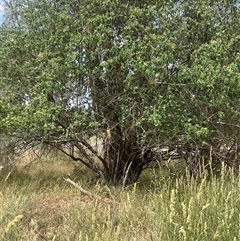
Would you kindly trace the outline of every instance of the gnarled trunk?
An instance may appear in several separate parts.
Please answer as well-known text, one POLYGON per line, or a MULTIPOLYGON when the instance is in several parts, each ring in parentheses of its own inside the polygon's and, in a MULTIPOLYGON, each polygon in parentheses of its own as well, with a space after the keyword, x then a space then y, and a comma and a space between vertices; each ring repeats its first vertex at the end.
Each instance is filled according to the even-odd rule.
POLYGON ((118 128, 113 128, 113 130, 107 129, 107 137, 104 146, 104 159, 107 164, 107 169, 106 166, 104 171, 105 175, 105 178, 109 183, 114 184, 121 184, 124 188, 128 184, 137 181, 141 173, 146 162, 145 156, 142 150, 142 148, 135 133, 133 133, 129 136, 123 135, 118 128))

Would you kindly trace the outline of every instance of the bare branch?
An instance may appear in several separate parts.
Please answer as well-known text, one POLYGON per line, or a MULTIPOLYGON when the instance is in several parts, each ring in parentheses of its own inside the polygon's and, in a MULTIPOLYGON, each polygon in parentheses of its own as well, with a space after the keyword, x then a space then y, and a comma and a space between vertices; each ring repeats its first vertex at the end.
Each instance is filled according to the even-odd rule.
POLYGON ((100 196, 90 193, 92 192, 87 191, 80 186, 69 178, 63 178, 63 179, 78 189, 85 195, 86 195, 91 198, 101 198, 100 196))

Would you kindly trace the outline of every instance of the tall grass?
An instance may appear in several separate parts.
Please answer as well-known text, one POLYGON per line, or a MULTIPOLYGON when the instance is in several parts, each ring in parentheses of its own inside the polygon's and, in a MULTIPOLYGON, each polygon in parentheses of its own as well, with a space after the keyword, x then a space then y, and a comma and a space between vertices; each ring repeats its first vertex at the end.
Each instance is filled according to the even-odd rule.
POLYGON ((218 177, 212 174, 205 173, 201 179, 191 179, 188 175, 175 178, 168 177, 156 178, 151 182, 141 182, 124 191, 120 188, 107 187, 98 184, 92 185, 91 181, 85 182, 86 176, 82 178, 72 177, 96 196, 92 197, 83 195, 79 190, 63 180, 62 176, 72 168, 71 164, 65 161, 56 161, 54 162, 38 166, 33 170, 26 171, 22 168, 14 170, 6 179, 8 173, 1 170, 0 197, 0 239, 12 241, 17 240, 56 240, 63 241, 86 240, 93 241, 104 240, 115 241, 168 240, 174 241, 189 240, 227 240, 239 240, 240 234, 240 198, 239 194, 240 178, 232 171, 222 166, 221 173, 218 177))

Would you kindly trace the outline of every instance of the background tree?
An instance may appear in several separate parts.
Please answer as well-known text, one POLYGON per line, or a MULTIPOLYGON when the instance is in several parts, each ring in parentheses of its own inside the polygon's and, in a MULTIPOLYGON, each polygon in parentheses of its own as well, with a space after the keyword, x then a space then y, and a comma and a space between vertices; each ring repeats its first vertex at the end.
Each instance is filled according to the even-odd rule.
POLYGON ((56 147, 76 161, 80 161, 112 184, 120 183, 124 184, 136 181, 144 168, 155 159, 156 152, 167 146, 171 149, 175 149, 187 159, 192 173, 196 173, 200 159, 205 155, 214 157, 215 162, 224 161, 232 165, 238 160, 239 126, 239 98, 240 94, 239 77, 239 8, 236 1, 167 1, 167 3, 160 1, 90 1, 78 0, 68 1, 22 0, 16 1, 12 0, 9 11, 17 17, 9 19, 9 23, 1 28, 0 42, 1 100, 1 131, 14 136, 14 140, 23 148, 43 143, 56 147), (94 149, 92 143, 93 137, 103 143, 102 151, 94 149), (227 156, 234 153, 234 158, 227 156))

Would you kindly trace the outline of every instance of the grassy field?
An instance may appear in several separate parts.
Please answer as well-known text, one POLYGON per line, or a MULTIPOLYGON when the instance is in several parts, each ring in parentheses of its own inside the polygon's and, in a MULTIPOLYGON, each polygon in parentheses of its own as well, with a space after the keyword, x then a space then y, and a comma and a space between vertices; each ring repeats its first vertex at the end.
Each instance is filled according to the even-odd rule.
POLYGON ((153 171, 147 171, 143 174, 139 183, 132 186, 123 191, 121 187, 117 188, 109 187, 96 183, 93 174, 82 168, 78 168, 71 162, 62 158, 49 157, 28 166, 25 162, 10 171, 3 168, 0 172, 0 240, 19 241, 51 240, 72 241, 79 240, 100 241, 114 241, 142 241, 146 240, 155 241, 159 240, 168 241, 195 240, 207 241, 218 240, 235 241, 240 240, 240 178, 235 176, 232 171, 222 166, 220 173, 216 176, 210 173, 205 173, 201 179, 196 180, 190 179, 187 175, 176 177, 164 172, 157 173, 153 171), (80 190, 64 180, 63 176, 69 173, 74 181, 93 194, 92 196, 83 194, 80 190))

